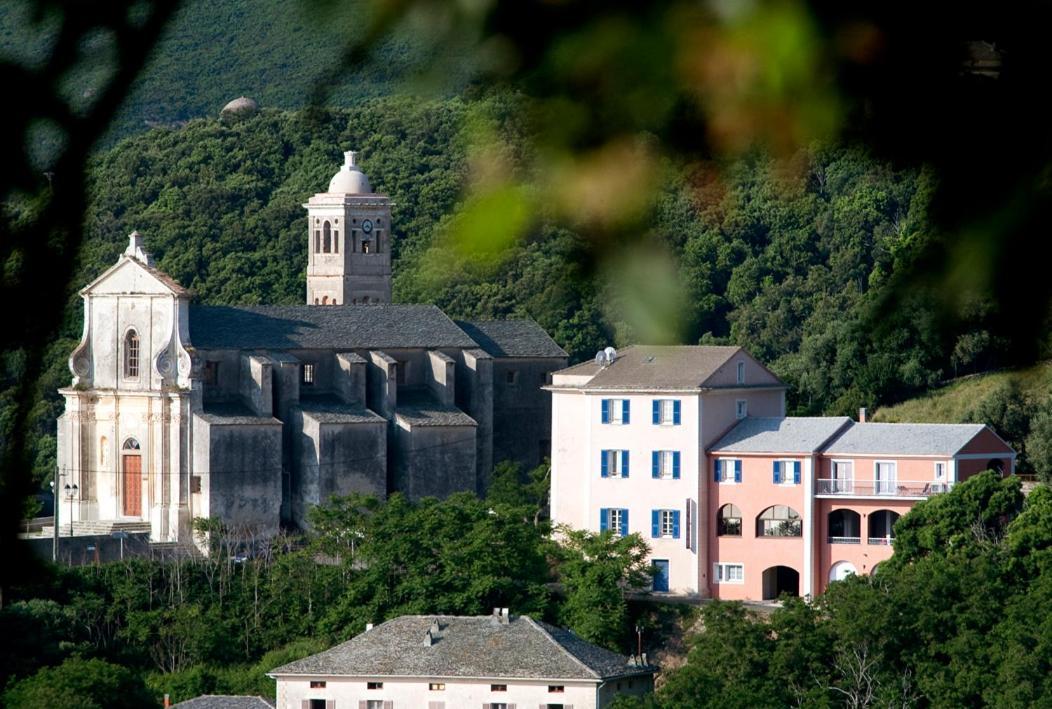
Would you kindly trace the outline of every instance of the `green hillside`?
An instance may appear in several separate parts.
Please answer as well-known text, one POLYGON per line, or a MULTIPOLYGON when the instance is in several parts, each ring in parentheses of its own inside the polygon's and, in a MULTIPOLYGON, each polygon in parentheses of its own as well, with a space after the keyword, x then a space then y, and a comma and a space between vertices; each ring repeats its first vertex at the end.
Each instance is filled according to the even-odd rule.
MULTIPOLYGON (((185 0, 110 131, 110 141, 157 124, 168 124, 202 116, 215 116, 229 100, 246 94, 266 107, 296 109, 305 105, 318 79, 337 61, 346 42, 362 35, 367 3, 363 0, 342 0, 338 2, 308 2, 304 0, 185 0)), ((396 29, 391 36, 373 49, 368 64, 341 76, 337 85, 330 86, 330 105, 351 106, 363 99, 395 93, 422 67, 441 70, 428 72, 443 79, 429 88, 450 95, 464 87, 468 73, 455 47, 429 48, 423 35, 396 29)), ((32 63, 45 56, 58 28, 54 23, 32 23, 25 1, 0 2, 0 56, 32 63)), ((89 69, 69 88, 74 101, 91 92, 93 72, 89 69)), ((107 60, 101 49, 96 60, 100 65, 107 60)), ((88 51, 89 65, 94 56, 88 51)))
POLYGON ((925 394, 894 405, 880 408, 874 413, 873 420, 891 422, 923 422, 952 423, 973 420, 977 405, 1002 391, 1015 389, 1019 395, 1031 401, 1042 402, 1052 397, 1052 361, 1046 361, 1025 369, 1011 370, 972 375, 958 379, 925 394))

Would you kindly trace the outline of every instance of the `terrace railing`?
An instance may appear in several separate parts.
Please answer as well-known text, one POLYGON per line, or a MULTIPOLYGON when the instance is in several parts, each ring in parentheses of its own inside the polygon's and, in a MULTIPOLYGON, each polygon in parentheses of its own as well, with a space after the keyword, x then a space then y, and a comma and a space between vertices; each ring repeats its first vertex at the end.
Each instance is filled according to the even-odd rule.
POLYGON ((816 494, 834 496, 838 495, 853 496, 906 497, 927 497, 935 493, 945 492, 952 487, 952 483, 928 481, 908 481, 900 480, 890 481, 819 479, 816 482, 816 494))

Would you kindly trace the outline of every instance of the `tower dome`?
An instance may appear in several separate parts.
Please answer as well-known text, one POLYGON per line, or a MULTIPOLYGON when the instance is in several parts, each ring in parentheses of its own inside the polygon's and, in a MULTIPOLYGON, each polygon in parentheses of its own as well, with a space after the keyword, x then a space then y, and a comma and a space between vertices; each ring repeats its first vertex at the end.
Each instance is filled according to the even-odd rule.
POLYGON ((357 165, 357 152, 353 151, 344 152, 345 162, 341 168, 330 181, 328 191, 330 193, 355 194, 367 194, 372 192, 368 178, 357 165))

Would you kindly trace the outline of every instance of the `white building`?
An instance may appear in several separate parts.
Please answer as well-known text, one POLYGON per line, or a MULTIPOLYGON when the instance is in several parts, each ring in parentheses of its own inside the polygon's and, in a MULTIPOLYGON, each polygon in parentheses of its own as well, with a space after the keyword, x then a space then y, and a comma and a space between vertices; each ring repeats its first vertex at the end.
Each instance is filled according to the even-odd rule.
POLYGON ((773 373, 739 347, 695 346, 636 346, 625 349, 606 362, 588 362, 556 372, 548 389, 552 394, 552 459, 551 515, 554 523, 598 532, 610 528, 623 533, 639 532, 652 547, 652 561, 659 570, 654 590, 690 595, 702 594, 707 585, 699 577, 699 567, 706 565, 707 547, 698 530, 709 529, 707 501, 699 498, 703 489, 701 476, 706 474, 706 448, 746 416, 784 416, 784 385, 773 373))
POLYGON ((508 709, 541 707, 545 709, 603 709, 619 694, 640 695, 651 690, 656 668, 588 643, 570 632, 523 616, 510 616, 506 609, 494 609, 493 616, 403 616, 386 622, 328 650, 278 668, 267 674, 277 680, 277 709, 508 709))

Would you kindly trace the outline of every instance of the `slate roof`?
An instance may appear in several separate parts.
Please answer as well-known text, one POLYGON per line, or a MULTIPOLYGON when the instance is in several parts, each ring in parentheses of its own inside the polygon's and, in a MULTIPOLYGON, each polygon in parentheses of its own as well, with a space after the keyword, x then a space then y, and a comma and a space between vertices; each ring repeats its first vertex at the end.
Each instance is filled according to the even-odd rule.
POLYGON ((523 319, 509 320, 455 321, 482 349, 493 357, 506 358, 567 358, 568 354, 533 320, 523 319))
POLYGON ((383 304, 379 305, 325 306, 304 305, 288 306, 190 306, 190 333, 192 345, 200 349, 335 349, 436 348, 443 347, 474 348, 479 346, 437 307, 433 305, 383 304))
POLYGON ((600 681, 612 678, 654 673, 657 668, 630 664, 628 658, 588 643, 570 633, 524 616, 512 616, 506 625, 493 616, 403 616, 386 622, 331 649, 272 670, 271 675, 307 675, 389 677, 462 677, 504 679, 555 679, 600 681), (433 644, 426 644, 425 639, 434 620, 440 625, 433 644))
POLYGON ((477 422, 472 417, 456 407, 442 404, 426 391, 403 390, 398 392, 396 408, 396 416, 403 419, 413 426, 477 426, 477 422))
POLYGON ((710 450, 721 452, 764 453, 812 453, 820 450, 840 431, 852 423, 849 417, 746 417, 714 444, 710 450))
MULTIPOLYGON (((588 390, 651 390, 655 389, 684 390, 697 390, 704 387, 707 380, 730 360, 743 350, 736 346, 640 346, 628 347, 619 351, 613 363, 600 369, 594 362, 583 363, 560 371, 554 374, 581 375, 595 374, 589 381, 579 387, 588 390)), ((784 386, 779 383, 764 386, 784 386)))
POLYGON ((239 403, 211 403, 206 404, 203 411, 199 411, 194 414, 209 423, 224 425, 251 425, 282 424, 279 420, 271 416, 258 416, 247 407, 239 403))
POLYGON ((885 423, 856 423, 829 446, 825 452, 832 455, 838 454, 845 455, 954 455, 985 428, 984 424, 885 423))
POLYGON ((386 422, 383 417, 361 405, 351 405, 346 403, 334 396, 322 396, 318 397, 302 397, 299 402, 299 408, 306 414, 320 423, 335 424, 375 423, 386 422))
POLYGON ((274 709, 274 705, 268 700, 258 696, 212 695, 203 695, 173 705, 171 709, 274 709))

